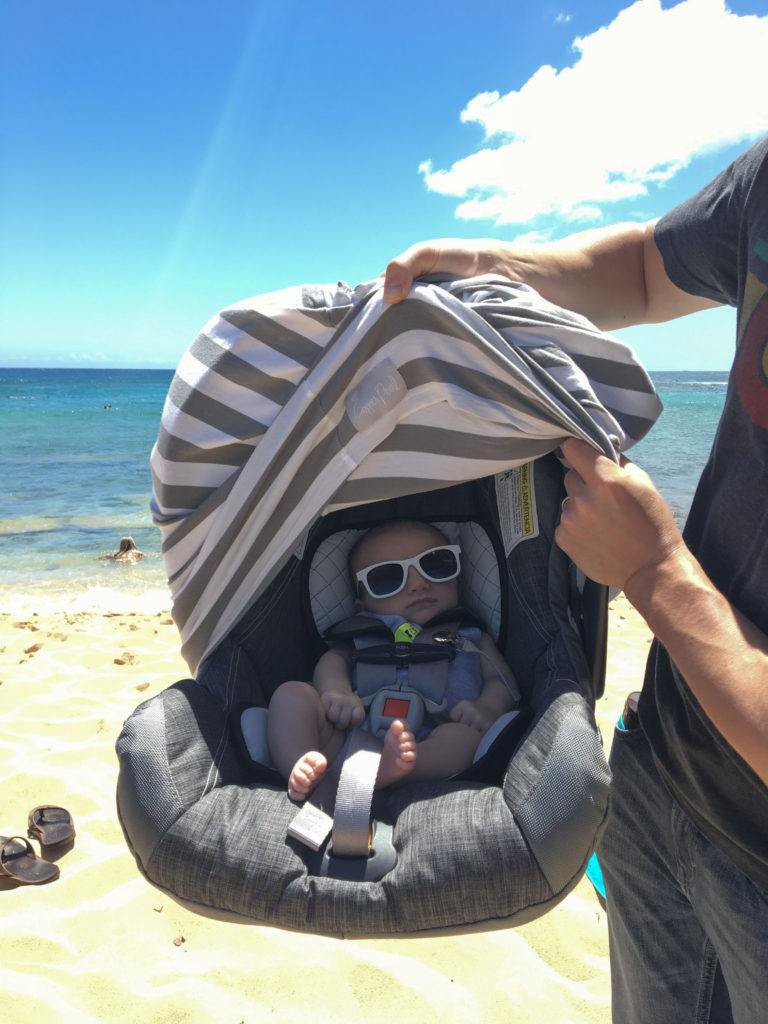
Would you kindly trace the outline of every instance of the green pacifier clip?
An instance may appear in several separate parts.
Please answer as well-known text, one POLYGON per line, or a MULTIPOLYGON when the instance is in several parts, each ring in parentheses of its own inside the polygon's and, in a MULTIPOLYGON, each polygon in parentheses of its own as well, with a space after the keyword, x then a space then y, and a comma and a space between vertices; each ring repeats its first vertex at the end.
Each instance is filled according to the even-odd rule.
POLYGON ((412 623, 404 622, 397 627, 394 633, 394 638, 395 642, 403 642, 412 643, 422 628, 412 623))

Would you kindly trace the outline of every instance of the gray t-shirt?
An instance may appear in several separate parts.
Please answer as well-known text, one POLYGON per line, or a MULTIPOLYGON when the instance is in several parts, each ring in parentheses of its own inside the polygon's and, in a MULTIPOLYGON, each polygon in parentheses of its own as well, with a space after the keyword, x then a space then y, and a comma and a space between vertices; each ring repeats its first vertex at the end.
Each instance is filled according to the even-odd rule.
MULTIPOLYGON (((737 307, 737 345, 725 405, 710 457, 702 474, 684 533, 686 542, 720 592, 761 630, 768 633, 768 136, 745 153, 698 194, 661 218, 654 233, 669 277, 682 290, 737 307)), ((703 711, 663 648, 655 641, 649 659, 639 714, 664 782, 695 825, 762 889, 768 890, 768 788, 721 735, 703 711)))

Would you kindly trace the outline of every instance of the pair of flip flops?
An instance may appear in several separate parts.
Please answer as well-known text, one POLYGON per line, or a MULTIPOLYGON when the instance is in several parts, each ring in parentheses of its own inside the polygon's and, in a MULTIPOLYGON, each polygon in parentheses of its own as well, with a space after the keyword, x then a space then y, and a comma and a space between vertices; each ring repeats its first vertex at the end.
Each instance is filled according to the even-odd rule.
MULTIPOLYGON (((0 876, 6 876, 19 884, 38 885, 52 881, 60 876, 59 866, 37 856, 32 845, 26 837, 18 836, 6 837, 0 835, 0 876)), ((75 833, 74 823, 71 815, 65 808, 51 805, 42 805, 33 809, 28 815, 28 834, 38 840, 43 850, 59 849, 74 839, 75 833)))

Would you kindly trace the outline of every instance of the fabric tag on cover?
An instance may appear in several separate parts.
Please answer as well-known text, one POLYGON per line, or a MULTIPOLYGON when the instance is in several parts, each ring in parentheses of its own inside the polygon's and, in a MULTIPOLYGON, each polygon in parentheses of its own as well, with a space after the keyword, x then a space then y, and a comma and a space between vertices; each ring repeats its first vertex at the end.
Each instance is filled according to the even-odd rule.
POLYGON ((346 412, 356 431, 364 431, 373 425, 398 405, 407 394, 407 386, 393 361, 385 358, 367 373, 360 382, 348 396, 346 402, 346 412))

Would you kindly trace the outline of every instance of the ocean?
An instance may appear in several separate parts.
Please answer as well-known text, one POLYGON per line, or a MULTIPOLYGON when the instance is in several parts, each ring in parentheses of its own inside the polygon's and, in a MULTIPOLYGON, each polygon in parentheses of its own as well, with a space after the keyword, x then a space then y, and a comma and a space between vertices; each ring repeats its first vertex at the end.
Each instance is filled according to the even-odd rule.
POLYGON ((3 448, 3 470, 0 494, 0 611, 17 611, 28 606, 41 611, 56 607, 121 610, 169 607, 169 600, 157 529, 152 525, 149 503, 151 488, 149 455, 157 435, 163 405, 173 370, 35 369, 0 369, 0 426, 3 448), (117 550, 122 535, 130 535, 146 557, 134 565, 117 563, 106 557, 117 550))
MULTIPOLYGON (((169 370, 37 369, 0 369, 0 434, 3 448, 0 516, 0 611, 46 610, 55 608, 159 611, 169 603, 158 532, 151 522, 149 454, 156 438, 165 395, 174 372, 169 370), (109 560, 124 535, 131 535, 146 558, 130 566, 109 560)), ((651 374, 666 409, 655 427, 628 455, 652 476, 682 527, 700 474, 708 456, 727 389, 728 372, 666 371, 651 374)))

